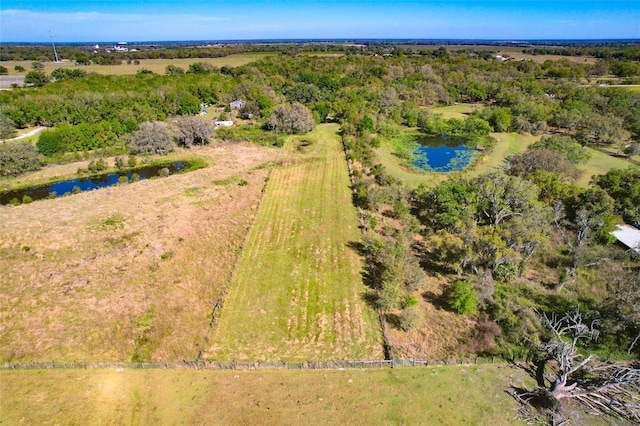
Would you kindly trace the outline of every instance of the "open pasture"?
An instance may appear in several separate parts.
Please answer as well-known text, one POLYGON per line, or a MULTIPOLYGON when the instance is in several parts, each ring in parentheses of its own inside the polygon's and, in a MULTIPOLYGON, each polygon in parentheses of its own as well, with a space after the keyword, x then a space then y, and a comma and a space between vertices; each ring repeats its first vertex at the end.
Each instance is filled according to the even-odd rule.
POLYGON ((483 106, 479 104, 469 103, 456 103, 452 105, 442 106, 437 106, 429 108, 428 109, 429 112, 435 114, 441 114, 443 118, 448 120, 452 118, 465 119, 473 112, 477 109, 483 106))
POLYGON ((289 138, 280 161, 282 165, 272 171, 265 195, 236 271, 219 319, 213 334, 212 345, 205 354, 205 359, 226 360, 281 360, 294 361, 380 358, 382 354, 380 327, 375 311, 364 302, 366 290, 362 282, 362 261, 352 246, 361 239, 356 212, 352 204, 348 173, 343 152, 336 133, 337 125, 322 125, 315 131, 301 137, 289 138))
POLYGON ((254 371, 168 370, 86 370, 0 371, 1 408, 3 424, 151 425, 156 424, 222 425, 246 424, 276 425, 377 424, 448 424, 507 425, 520 424, 515 417, 516 402, 505 392, 510 382, 520 386, 533 383, 522 372, 504 365, 472 365, 464 366, 354 370, 254 371))
MULTIPOLYGON (((211 166, 190 173, 143 181, 12 207, 0 207, 0 275, 2 279, 0 298, 0 359, 21 361, 36 360, 172 360, 195 359, 209 331, 212 304, 222 293, 259 203, 267 171, 262 165, 276 157, 273 149, 241 144, 225 144, 192 149, 191 153, 202 157, 211 166)), ((75 170, 77 164, 61 166, 75 170)))
MULTIPOLYGON (((165 59, 142 59, 138 65, 133 63, 129 64, 126 61, 119 65, 75 65, 74 61, 64 60, 60 63, 50 62, 44 62, 44 73, 49 74, 54 70, 58 68, 82 69, 88 73, 93 73, 109 75, 132 75, 143 69, 151 71, 158 74, 164 74, 165 70, 168 65, 174 65, 182 68, 186 71, 189 65, 196 62, 207 63, 217 67, 227 66, 232 67, 241 66, 274 54, 268 53, 238 54, 214 58, 187 58, 165 59)), ((8 68, 10 75, 20 75, 24 74, 31 69, 31 65, 33 61, 4 61, 0 64, 8 68), (20 73, 15 72, 14 67, 20 65, 28 71, 20 73)))

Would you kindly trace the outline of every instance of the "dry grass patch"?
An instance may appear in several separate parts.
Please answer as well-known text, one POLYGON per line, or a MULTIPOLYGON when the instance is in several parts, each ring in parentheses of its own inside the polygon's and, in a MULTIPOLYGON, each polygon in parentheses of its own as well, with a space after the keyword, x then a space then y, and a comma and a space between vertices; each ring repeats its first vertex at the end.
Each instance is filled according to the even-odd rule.
MULTIPOLYGON (((157 74, 164 74, 168 65, 173 65, 184 68, 185 72, 190 64, 198 62, 210 64, 216 67, 224 67, 222 66, 235 67, 244 65, 275 54, 271 53, 252 53, 250 54, 236 54, 223 57, 211 58, 187 58, 165 59, 142 59, 139 64, 127 64, 126 62, 119 65, 75 65, 74 61, 64 60, 60 63, 52 62, 43 62, 45 74, 49 74, 54 70, 58 68, 80 69, 90 73, 94 73, 108 75, 133 75, 144 68, 157 74)), ((9 69, 9 74, 25 74, 31 69, 32 61, 7 61, 2 64, 9 69), (16 65, 24 66, 26 72, 17 73, 13 70, 16 65)))
POLYGON ((106 360, 149 359, 164 360, 195 359, 208 331, 211 309, 210 301, 220 296, 259 203, 267 171, 255 167, 275 157, 275 150, 239 144, 207 147, 195 151, 214 165, 207 168, 162 179, 153 179, 15 207, 0 208, 0 274, 3 278, 3 290, 0 296, 0 359, 69 360, 93 359, 106 360), (216 185, 214 181, 239 175, 247 185, 216 185))

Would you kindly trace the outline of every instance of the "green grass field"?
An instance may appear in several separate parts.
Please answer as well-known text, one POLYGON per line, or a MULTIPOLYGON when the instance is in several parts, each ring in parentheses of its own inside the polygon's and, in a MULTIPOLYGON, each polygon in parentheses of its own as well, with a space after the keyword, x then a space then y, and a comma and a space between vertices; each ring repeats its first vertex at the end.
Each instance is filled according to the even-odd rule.
POLYGON ((443 106, 438 106, 427 109, 432 113, 437 114, 442 114, 445 119, 457 118, 462 119, 466 119, 472 112, 481 107, 482 106, 479 104, 461 103, 457 103, 453 105, 443 106))
POLYGON ((581 186, 587 187, 593 175, 605 174, 610 170, 615 168, 622 169, 626 169, 629 167, 639 167, 624 159, 611 156, 594 149, 586 147, 585 149, 591 154, 591 158, 586 165, 580 166, 579 168, 584 171, 577 183, 581 186))
MULTIPOLYGON (((207 63, 217 67, 228 66, 234 67, 245 65, 271 55, 271 53, 254 54, 239 54, 216 58, 193 58, 171 59, 145 59, 141 60, 139 65, 123 63, 120 65, 94 65, 80 66, 76 65, 71 61, 66 60, 60 63, 50 62, 44 62, 44 72, 49 75, 54 69, 61 68, 82 69, 89 73, 93 73, 113 75, 127 75, 136 74, 139 70, 146 69, 158 74, 164 74, 166 66, 171 64, 182 68, 186 71, 189 65, 196 62, 207 63)), ((22 75, 31 69, 32 61, 3 61, 2 65, 8 68, 9 74, 22 75), (27 71, 19 73, 15 72, 14 68, 17 64, 24 67, 27 71)))
POLYGON ((380 328, 375 312, 363 302, 366 289, 362 283, 362 260, 350 245, 360 240, 357 215, 351 201, 348 172, 335 125, 325 125, 303 137, 304 143, 298 138, 289 138, 281 165, 272 172, 263 201, 241 258, 213 338, 213 343, 205 358, 221 360, 313 360, 368 359, 382 356, 380 328))
POLYGON ((258 424, 265 425, 386 424, 505 425, 521 424, 515 418, 516 403, 506 392, 511 381, 520 387, 524 381, 529 387, 532 383, 522 372, 504 365, 457 366, 358 370, 250 371, 171 370, 62 370, 0 371, 0 390, 1 424, 54 425, 147 425, 166 424, 209 425, 258 424))
POLYGON ((480 157, 473 168, 469 173, 473 175, 478 175, 502 168, 505 164, 505 159, 511 155, 525 151, 533 143, 540 139, 540 136, 536 136, 513 133, 493 133, 492 135, 497 141, 492 151, 489 153, 480 157))

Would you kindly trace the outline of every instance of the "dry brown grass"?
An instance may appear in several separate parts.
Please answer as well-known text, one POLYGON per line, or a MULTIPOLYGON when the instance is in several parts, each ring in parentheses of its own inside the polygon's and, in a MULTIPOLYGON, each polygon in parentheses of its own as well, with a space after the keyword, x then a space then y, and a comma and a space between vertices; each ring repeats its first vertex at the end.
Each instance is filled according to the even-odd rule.
MULTIPOLYGON (((237 144, 205 147, 194 152, 206 158, 211 167, 180 175, 144 181, 15 207, 0 208, 0 271, 3 287, 0 297, 0 359, 68 360, 83 359, 128 360, 135 354, 153 359, 178 360, 195 358, 208 332, 211 310, 210 301, 216 300, 225 285, 259 202, 267 171, 257 166, 273 159, 276 151, 268 148, 237 144), (243 178, 248 185, 237 185, 243 178)), ((74 171, 78 164, 64 166, 74 171)))
MULTIPOLYGON (((271 55, 273 53, 253 53, 249 54, 235 54, 224 57, 210 58, 188 58, 166 59, 142 59, 139 64, 127 64, 126 62, 119 65, 98 65, 94 64, 85 66, 75 65, 74 61, 64 60, 60 63, 52 62, 43 62, 45 74, 49 74, 54 70, 58 68, 79 69, 86 71, 88 73, 93 73, 109 75, 132 75, 143 69, 151 71, 158 74, 164 74, 167 66, 170 65, 181 67, 186 71, 190 64, 198 62, 210 64, 216 67, 221 67, 226 66, 233 67, 245 65, 271 55)), ((8 68, 10 75, 23 75, 27 72, 32 69, 32 61, 3 61, 1 64, 8 68), (13 68, 17 65, 24 67, 26 71, 22 72, 16 72, 13 68)))
MULTIPOLYGON (((444 301, 443 292, 447 285, 446 277, 436 276, 431 276, 426 279, 420 295, 417 295, 423 316, 422 326, 408 332, 402 331, 393 324, 389 324, 388 330, 391 342, 398 351, 398 357, 403 358, 434 359, 444 359, 460 355, 464 339, 472 332, 475 322, 464 316, 446 310, 443 306, 444 301)), ((391 315, 388 319, 393 320, 395 316, 391 315)))

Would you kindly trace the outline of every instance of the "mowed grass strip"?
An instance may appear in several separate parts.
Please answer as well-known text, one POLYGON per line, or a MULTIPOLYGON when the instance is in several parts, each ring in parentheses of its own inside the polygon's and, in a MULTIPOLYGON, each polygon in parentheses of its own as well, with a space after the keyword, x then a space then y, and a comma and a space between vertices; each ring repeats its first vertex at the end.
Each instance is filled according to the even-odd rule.
POLYGON ((305 136, 306 154, 296 154, 293 148, 297 140, 290 140, 284 163, 293 163, 273 170, 262 203, 238 266, 214 334, 214 341, 205 358, 225 360, 317 360, 378 358, 382 356, 380 327, 374 310, 366 305, 364 297, 367 290, 362 283, 362 261, 351 246, 361 239, 356 211, 352 205, 348 174, 343 152, 336 133, 338 126, 321 126, 319 130, 305 136))
POLYGON ((510 383, 531 388, 535 383, 522 372, 504 365, 457 366, 358 370, 213 371, 209 370, 92 370, 0 371, 0 406, 3 424, 12 425, 64 424, 69 425, 145 425, 168 424, 207 425, 327 425, 409 424, 450 425, 504 425, 523 424, 516 420, 516 401, 506 392, 510 383))

